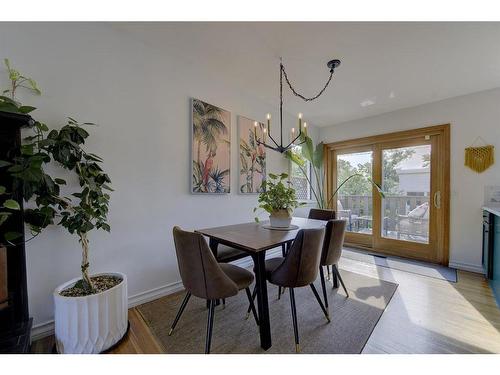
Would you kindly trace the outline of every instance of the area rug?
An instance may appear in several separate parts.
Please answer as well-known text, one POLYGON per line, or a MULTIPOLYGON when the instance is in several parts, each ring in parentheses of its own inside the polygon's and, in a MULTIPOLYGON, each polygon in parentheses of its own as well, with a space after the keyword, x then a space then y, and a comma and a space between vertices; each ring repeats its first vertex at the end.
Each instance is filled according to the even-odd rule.
POLYGON ((457 282, 457 273, 456 269, 451 268, 436 264, 390 256, 377 255, 368 253, 364 251, 350 248, 344 248, 342 255, 343 257, 388 268, 395 269, 420 275, 448 281, 451 282, 457 282))
MULTIPOLYGON (((340 272, 351 296, 347 299, 342 289, 333 289, 332 284, 327 283, 331 322, 327 322, 310 288, 296 288, 295 293, 301 349, 301 353, 361 353, 372 332, 399 285, 393 283, 342 270, 340 272)), ((270 284, 268 288, 272 339, 272 347, 267 352, 260 348, 258 328, 253 318, 245 319, 248 301, 244 291, 226 300, 226 307, 216 306, 211 353, 294 353, 295 347, 289 296, 288 290, 277 300, 278 288, 270 284)), ((169 330, 184 296, 184 291, 136 307, 167 353, 204 353, 207 312, 205 300, 192 297, 173 334, 168 336, 169 330)), ((315 285, 321 295, 319 279, 315 285)))

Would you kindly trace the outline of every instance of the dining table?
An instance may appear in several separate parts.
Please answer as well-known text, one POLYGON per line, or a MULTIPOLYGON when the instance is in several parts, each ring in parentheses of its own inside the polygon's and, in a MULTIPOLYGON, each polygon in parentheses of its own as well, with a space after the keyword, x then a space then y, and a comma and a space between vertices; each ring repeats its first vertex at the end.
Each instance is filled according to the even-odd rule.
POLYGON ((269 221, 244 223, 195 230, 196 232, 208 237, 211 250, 216 253, 218 244, 223 244, 244 251, 252 258, 254 265, 255 279, 257 294, 260 342, 261 346, 264 350, 268 350, 272 345, 269 310, 265 265, 266 251, 279 247, 290 246, 300 229, 320 228, 326 225, 325 221, 297 217, 293 217, 290 225, 295 228, 286 230, 270 228, 269 221))

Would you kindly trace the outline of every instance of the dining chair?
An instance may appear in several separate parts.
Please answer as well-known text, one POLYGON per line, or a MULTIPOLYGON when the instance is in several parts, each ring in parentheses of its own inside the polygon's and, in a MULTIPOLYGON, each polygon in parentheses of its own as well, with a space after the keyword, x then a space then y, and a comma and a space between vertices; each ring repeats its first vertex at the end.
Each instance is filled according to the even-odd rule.
MULTIPOLYGON (((317 220, 328 221, 334 219, 336 219, 336 210, 326 209, 311 208, 309 212, 308 218, 311 219, 317 220)), ((330 267, 326 265, 327 271, 327 280, 330 280, 330 267)))
POLYGON ((290 295, 291 309, 296 348, 296 352, 300 352, 299 336, 298 329, 295 295, 294 291, 297 288, 308 286, 310 287, 324 314, 328 322, 330 322, 328 311, 323 304, 314 284, 317 277, 320 261, 321 250, 325 229, 323 228, 315 228, 313 229, 301 229, 298 233, 286 256, 268 259, 265 263, 266 277, 269 282, 283 288, 288 288, 290 295))
POLYGON ((192 295, 209 301, 205 347, 206 355, 210 352, 216 301, 237 295, 240 290, 245 289, 257 326, 259 322, 249 287, 255 278, 252 273, 240 267, 230 264, 218 263, 202 235, 197 233, 185 231, 176 226, 173 230, 173 234, 180 275, 186 290, 186 294, 169 332, 170 337, 192 295))
POLYGON ((344 241, 346 226, 346 220, 329 220, 326 225, 325 229, 325 233, 319 268, 322 290, 326 308, 328 309, 328 302, 323 267, 326 266, 332 266, 333 288, 339 287, 337 280, 339 280, 348 298, 349 295, 338 269, 337 265, 341 256, 344 241))
POLYGON ((310 219, 328 221, 336 218, 336 214, 335 210, 311 208, 309 212, 308 217, 310 219))

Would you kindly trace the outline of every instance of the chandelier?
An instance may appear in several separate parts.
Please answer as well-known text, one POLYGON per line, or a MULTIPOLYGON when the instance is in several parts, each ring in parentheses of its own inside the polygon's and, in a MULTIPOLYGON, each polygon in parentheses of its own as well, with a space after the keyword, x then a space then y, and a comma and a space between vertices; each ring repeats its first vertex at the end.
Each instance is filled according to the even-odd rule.
POLYGON ((296 145, 299 145, 305 142, 305 139, 299 143, 295 143, 303 134, 307 137, 307 123, 302 121, 302 114, 298 113, 298 132, 292 127, 289 143, 284 146, 283 127, 283 76, 287 84, 294 95, 302 99, 306 102, 313 101, 321 96, 331 82, 335 68, 339 66, 341 62, 337 59, 332 60, 327 63, 327 66, 330 70, 330 75, 324 87, 313 97, 306 97, 296 91, 290 82, 281 59, 280 57, 280 108, 279 112, 280 120, 280 143, 277 142, 271 133, 271 115, 267 113, 267 127, 257 122, 254 123, 254 133, 257 143, 275 151, 283 153, 296 145), (262 128, 262 141, 257 136, 257 128, 262 128), (267 135, 272 142, 272 144, 267 143, 267 135))

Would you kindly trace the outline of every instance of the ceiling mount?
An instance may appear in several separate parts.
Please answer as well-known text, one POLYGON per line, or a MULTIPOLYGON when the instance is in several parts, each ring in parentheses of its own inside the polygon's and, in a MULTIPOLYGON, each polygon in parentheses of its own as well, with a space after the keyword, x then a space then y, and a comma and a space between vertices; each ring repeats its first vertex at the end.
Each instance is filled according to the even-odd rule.
POLYGON ((327 64, 327 65, 330 70, 330 72, 333 72, 335 68, 336 68, 341 65, 341 61, 337 59, 333 59, 335 60, 330 60, 327 64))

